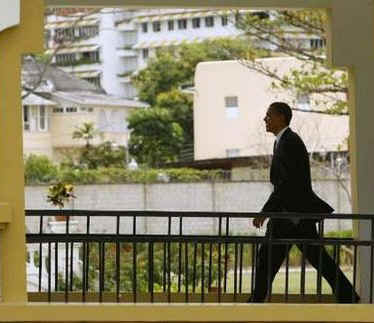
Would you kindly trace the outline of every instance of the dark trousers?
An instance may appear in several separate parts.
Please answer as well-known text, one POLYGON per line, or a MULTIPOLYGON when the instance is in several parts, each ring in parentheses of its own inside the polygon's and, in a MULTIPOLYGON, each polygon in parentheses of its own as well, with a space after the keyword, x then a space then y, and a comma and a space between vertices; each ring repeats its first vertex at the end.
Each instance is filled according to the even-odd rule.
MULTIPOLYGON (((359 298, 352 285, 340 269, 326 251, 325 248, 317 245, 306 245, 304 251, 302 244, 296 246, 303 252, 306 259, 317 270, 321 269, 321 274, 327 281, 331 287, 339 303, 347 303, 358 302, 359 298)), ((276 244, 271 245, 271 257, 269 260, 269 244, 265 243, 260 245, 256 266, 255 279, 255 288, 251 300, 253 302, 263 302, 266 297, 268 289, 268 282, 272 283, 276 274, 284 261, 292 245, 276 244)), ((319 239, 315 223, 307 220, 301 221, 296 225, 289 220, 279 219, 269 221, 267 228, 266 237, 272 234, 272 238, 277 239, 319 239)))

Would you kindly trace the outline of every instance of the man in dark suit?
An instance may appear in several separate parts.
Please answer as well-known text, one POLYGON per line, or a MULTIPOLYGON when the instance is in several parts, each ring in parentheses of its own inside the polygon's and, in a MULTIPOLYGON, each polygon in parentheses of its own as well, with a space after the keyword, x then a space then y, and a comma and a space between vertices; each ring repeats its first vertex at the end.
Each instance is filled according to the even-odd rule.
MULTIPOLYGON (((307 150, 301 138, 288 127, 292 118, 292 109, 284 102, 274 102, 269 107, 265 117, 266 131, 273 133, 276 137, 270 173, 270 179, 274 189, 264 206, 261 212, 285 212, 308 213, 332 213, 334 209, 317 196, 312 189, 309 159, 307 150)), ((325 250, 317 245, 307 245, 305 251, 302 244, 297 247, 304 253, 305 257, 316 269, 321 268, 321 275, 327 280, 335 294, 337 302, 344 303, 358 302, 359 297, 353 289, 352 285, 325 250), (321 254, 321 265, 319 263, 321 254)), ((272 283, 274 278, 291 247, 290 245, 273 244, 271 248, 272 254, 269 260, 269 245, 265 243, 260 246, 256 268, 255 289, 250 301, 255 302, 261 302, 265 300, 268 289, 268 282, 272 283)), ((309 219, 300 219, 296 217, 292 219, 274 219, 269 221, 267 228, 266 236, 270 235, 276 239, 319 239, 315 220, 309 219)), ((258 217, 253 220, 254 227, 260 228, 265 221, 266 217, 258 217)))

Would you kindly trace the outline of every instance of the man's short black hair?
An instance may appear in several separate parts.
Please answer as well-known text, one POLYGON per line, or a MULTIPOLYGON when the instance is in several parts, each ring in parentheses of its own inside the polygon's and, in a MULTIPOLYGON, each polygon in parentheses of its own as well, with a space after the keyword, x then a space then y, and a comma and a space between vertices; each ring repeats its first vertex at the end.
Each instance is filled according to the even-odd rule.
POLYGON ((292 117, 292 111, 290 107, 287 103, 281 102, 273 102, 270 106, 271 109, 284 116, 285 121, 287 125, 289 125, 291 121, 292 117))

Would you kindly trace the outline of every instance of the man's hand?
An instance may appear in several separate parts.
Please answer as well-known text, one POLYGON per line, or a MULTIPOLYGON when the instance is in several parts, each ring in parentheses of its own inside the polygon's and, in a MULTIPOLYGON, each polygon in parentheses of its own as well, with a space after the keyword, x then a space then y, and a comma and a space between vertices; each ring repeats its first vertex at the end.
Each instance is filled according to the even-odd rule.
POLYGON ((257 217, 253 219, 253 224, 257 229, 258 227, 258 229, 262 227, 264 222, 265 222, 266 218, 267 217, 261 216, 257 217))

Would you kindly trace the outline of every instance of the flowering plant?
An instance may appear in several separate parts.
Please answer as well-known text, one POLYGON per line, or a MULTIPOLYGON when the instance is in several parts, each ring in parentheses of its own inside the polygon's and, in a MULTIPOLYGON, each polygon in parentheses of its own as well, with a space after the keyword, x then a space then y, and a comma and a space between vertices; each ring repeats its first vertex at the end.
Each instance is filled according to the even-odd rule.
POLYGON ((63 208, 65 203, 77 197, 74 194, 74 185, 61 182, 56 183, 56 184, 49 186, 48 191, 47 201, 55 206, 58 206, 59 208, 63 208))

